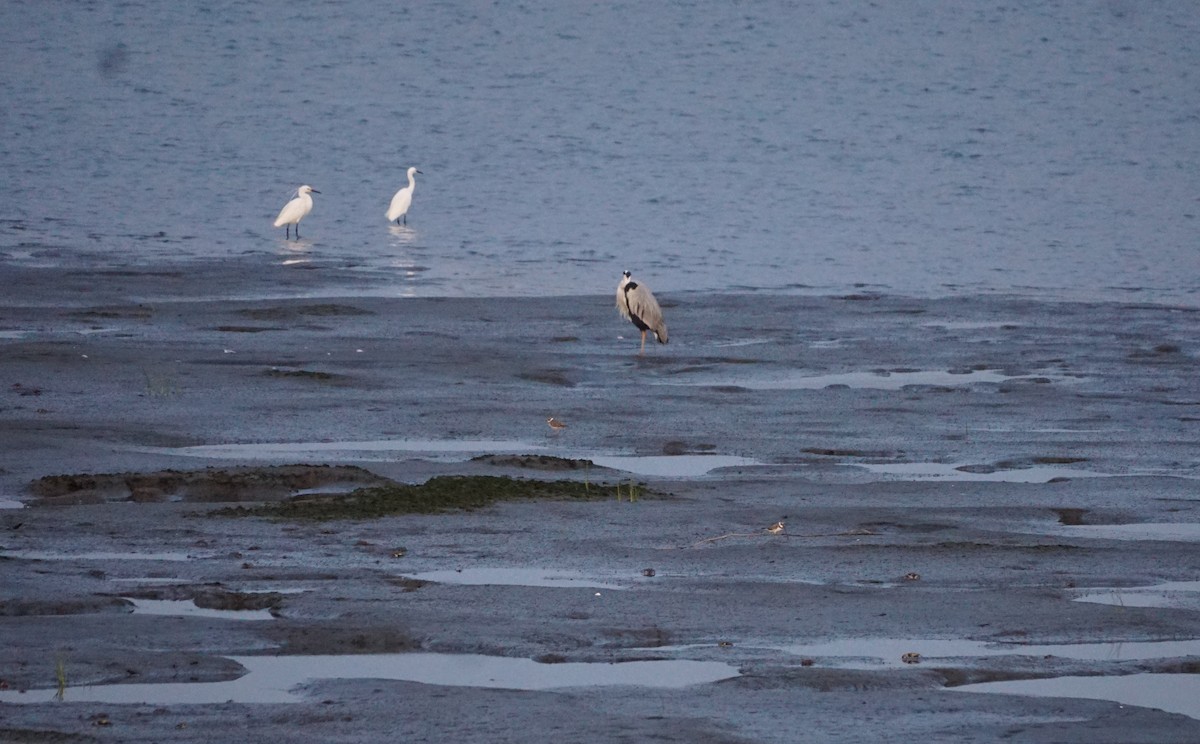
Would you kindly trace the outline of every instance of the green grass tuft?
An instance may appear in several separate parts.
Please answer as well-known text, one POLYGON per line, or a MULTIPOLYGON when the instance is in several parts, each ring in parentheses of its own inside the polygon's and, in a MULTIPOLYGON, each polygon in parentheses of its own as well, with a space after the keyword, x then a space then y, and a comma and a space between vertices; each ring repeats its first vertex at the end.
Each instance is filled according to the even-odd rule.
POLYGON ((65 691, 68 685, 68 681, 64 657, 60 654, 56 656, 55 670, 56 680, 56 693, 55 698, 60 701, 64 699, 65 691))

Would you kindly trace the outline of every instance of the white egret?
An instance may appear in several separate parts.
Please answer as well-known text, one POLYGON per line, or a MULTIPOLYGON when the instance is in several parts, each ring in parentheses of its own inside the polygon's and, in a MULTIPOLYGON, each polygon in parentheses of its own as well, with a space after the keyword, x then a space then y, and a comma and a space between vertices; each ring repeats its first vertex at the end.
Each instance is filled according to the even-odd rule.
POLYGON ((664 344, 668 343, 668 332, 658 303, 648 287, 632 279, 631 272, 625 270, 618 286, 616 296, 616 305, 621 315, 630 320, 641 332, 641 350, 638 354, 643 354, 647 331, 653 331, 658 342, 664 344))
POLYGON ((407 212, 411 206, 415 184, 414 174, 423 173, 415 167, 409 167, 407 171, 408 185, 396 192, 392 199, 390 206, 386 214, 388 221, 398 221, 403 217, 405 226, 407 212))
POLYGON ((299 222, 313 209, 313 200, 310 194, 315 193, 322 193, 307 185, 301 185, 297 191, 297 195, 288 202, 281 210, 274 223, 274 227, 287 226, 287 237, 290 237, 290 225, 296 225, 296 239, 299 239, 299 222))

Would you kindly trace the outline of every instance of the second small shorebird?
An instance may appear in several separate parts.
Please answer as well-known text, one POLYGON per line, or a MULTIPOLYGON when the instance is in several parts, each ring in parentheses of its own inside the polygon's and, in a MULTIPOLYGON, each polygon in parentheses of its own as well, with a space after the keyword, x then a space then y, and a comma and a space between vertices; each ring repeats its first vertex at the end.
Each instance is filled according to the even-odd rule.
POLYGON ((553 417, 547 418, 547 423, 552 430, 556 431, 560 431, 568 427, 566 424, 553 417))
POLYGON ((780 534, 785 530, 785 526, 783 521, 779 521, 766 528, 766 531, 771 534, 780 534))

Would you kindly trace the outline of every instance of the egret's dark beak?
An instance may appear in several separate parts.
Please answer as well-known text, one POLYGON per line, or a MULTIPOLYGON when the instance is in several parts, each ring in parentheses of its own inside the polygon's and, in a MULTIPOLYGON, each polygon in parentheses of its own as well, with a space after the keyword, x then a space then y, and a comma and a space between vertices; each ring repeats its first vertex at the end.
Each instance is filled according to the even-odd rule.
POLYGON ((321 193, 321 192, 315 189, 311 189, 311 193, 321 193))

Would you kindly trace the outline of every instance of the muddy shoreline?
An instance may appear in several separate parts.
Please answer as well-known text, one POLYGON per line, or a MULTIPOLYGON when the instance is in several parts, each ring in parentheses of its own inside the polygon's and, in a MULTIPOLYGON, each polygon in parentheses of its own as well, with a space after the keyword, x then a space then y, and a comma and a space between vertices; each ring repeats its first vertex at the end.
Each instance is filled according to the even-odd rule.
POLYGON ((341 296, 306 296, 307 276, 254 276, 219 298, 216 280, 128 270, 89 288, 56 270, 4 270, 10 291, 0 303, 0 500, 28 504, 0 511, 0 677, 7 690, 54 691, 59 660, 66 676, 65 702, 0 703, 0 741, 209 741, 260 735, 282 741, 535 741, 948 741, 1193 741, 1200 737, 1197 717, 1103 700, 958 693, 963 683, 1068 676, 1195 675, 1200 659, 1187 645, 1122 656, 1120 645, 1200 640, 1200 592, 1176 589, 1145 607, 1128 592, 1200 576, 1199 502, 1200 383, 1196 374, 1197 308, 1111 303, 1058 303, 1009 297, 907 298, 865 293, 836 297, 682 294, 661 297, 673 340, 636 357, 637 333, 616 315, 611 298, 399 299, 357 291, 351 275, 341 296), (463 687, 390 679, 316 679, 300 687, 301 702, 180 704, 72 702, 72 686, 236 681, 244 671, 233 656, 468 653, 561 664, 655 661, 723 662, 736 677, 681 687, 569 687, 553 691, 463 687), (415 485, 442 474, 564 479, 614 491, 612 499, 507 501, 471 511, 320 522, 213 516, 227 506, 358 487, 385 479, 415 485), (901 639, 917 658, 867 660, 805 651, 825 641, 901 639), (991 643, 989 655, 942 655, 934 641, 991 643), (188 604, 191 615, 147 614, 137 602, 188 604), (660 497, 616 500, 620 483, 659 491, 660 497), (531 585, 524 568, 562 573, 558 585, 531 585), (487 570, 512 572, 511 583, 468 583, 487 570), (1117 648, 1094 659, 1049 645, 1117 648), (595 461, 596 468, 547 468, 551 458, 595 461), (258 296, 273 282, 287 284, 289 297, 258 296), (219 613, 263 612, 266 618, 242 621, 219 613), (1113 601, 1080 600, 1088 592, 1111 593, 1113 601))

